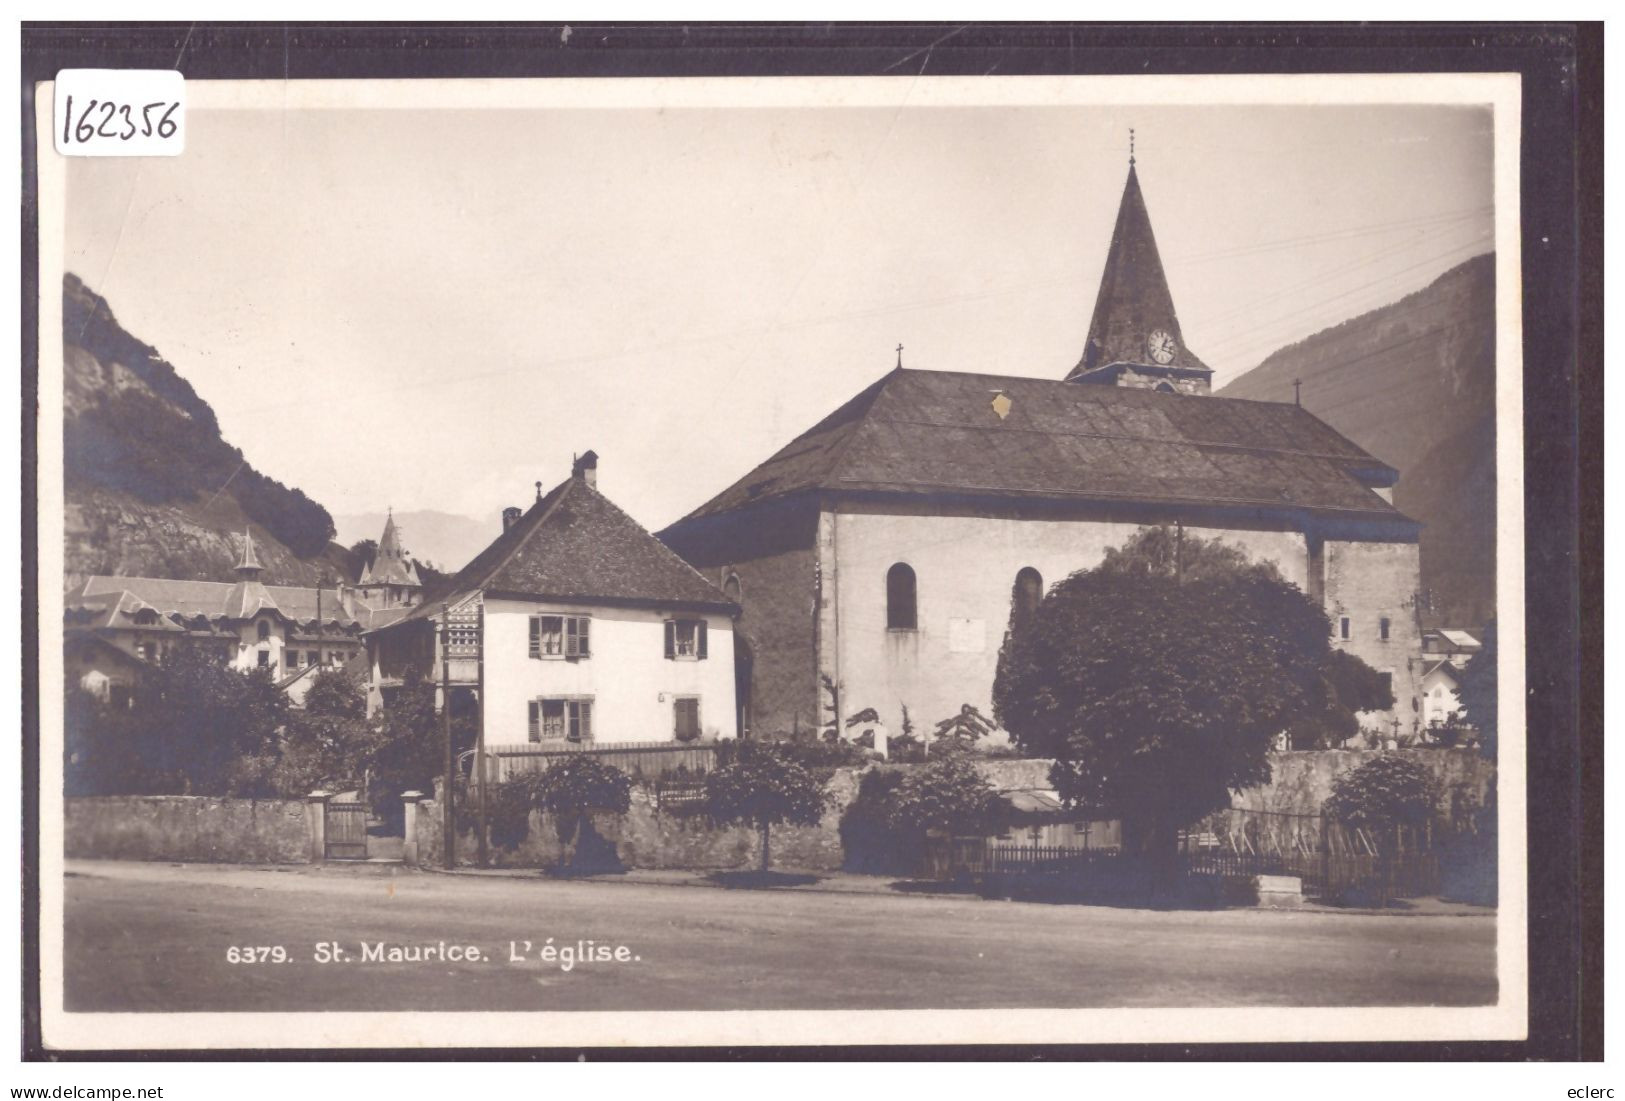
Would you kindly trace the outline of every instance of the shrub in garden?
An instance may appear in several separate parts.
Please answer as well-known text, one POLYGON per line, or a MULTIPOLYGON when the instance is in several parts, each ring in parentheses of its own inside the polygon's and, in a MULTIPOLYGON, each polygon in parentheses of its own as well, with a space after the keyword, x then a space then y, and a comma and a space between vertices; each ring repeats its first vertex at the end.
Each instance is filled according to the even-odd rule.
POLYGON ((1342 822, 1388 838, 1401 826, 1420 828, 1436 816, 1441 797, 1440 785, 1431 770, 1415 760, 1385 753, 1338 777, 1334 783, 1332 795, 1323 804, 1323 812, 1342 822))
POLYGON ((574 754, 554 763, 544 770, 527 776, 524 781, 530 791, 530 805, 550 813, 555 817, 560 839, 569 844, 571 865, 612 861, 613 852, 602 851, 607 844, 592 829, 589 816, 593 811, 624 815, 630 807, 631 779, 624 771, 589 754, 574 754))
POLYGON ((817 825, 828 803, 823 780, 813 771, 776 748, 747 743, 737 747, 730 762, 722 765, 706 779, 706 806, 713 820, 720 824, 741 824, 757 829, 761 838, 761 871, 765 873, 770 867, 770 832, 773 825, 817 825))

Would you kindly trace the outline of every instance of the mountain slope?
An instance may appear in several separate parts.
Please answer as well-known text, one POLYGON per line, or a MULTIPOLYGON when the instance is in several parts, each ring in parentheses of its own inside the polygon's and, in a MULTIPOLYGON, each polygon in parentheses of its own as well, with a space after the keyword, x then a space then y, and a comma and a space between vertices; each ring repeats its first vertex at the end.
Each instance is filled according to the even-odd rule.
POLYGON ((1467 261, 1402 300, 1354 318, 1273 353, 1264 362, 1218 391, 1223 396, 1279 401, 1293 400, 1293 379, 1302 379, 1302 405, 1401 473, 1394 497, 1396 506, 1424 524, 1420 547, 1425 623, 1477 627, 1493 615, 1495 557, 1494 256, 1489 254, 1467 261))
POLYGON ((347 553, 330 542, 334 527, 327 511, 300 492, 261 473, 221 437, 213 410, 156 350, 121 329, 106 301, 69 273, 64 280, 64 412, 65 574, 70 588, 88 574, 139 575, 201 580, 230 580, 245 527, 252 529, 268 583, 313 584, 324 574, 334 578, 352 568, 347 553))

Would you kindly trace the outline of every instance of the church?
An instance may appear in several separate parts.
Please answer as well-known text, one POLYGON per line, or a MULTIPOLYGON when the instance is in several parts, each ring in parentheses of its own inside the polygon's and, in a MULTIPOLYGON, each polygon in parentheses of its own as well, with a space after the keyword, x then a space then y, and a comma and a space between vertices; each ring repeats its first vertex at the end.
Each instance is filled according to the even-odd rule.
POLYGON ((1144 526, 1180 523, 1193 536, 1221 540, 1276 568, 1326 608, 1335 646, 1353 652, 1390 680, 1395 709, 1361 716, 1365 729, 1386 738, 1408 737, 1419 724, 1421 648, 1416 610, 1419 526, 1390 503, 1398 473, 1297 405, 1211 397, 1212 370, 1186 346, 1132 158, 1081 359, 1054 379, 897 368, 878 380, 659 536, 742 608, 734 635, 744 727, 756 739, 803 736, 872 711, 891 734, 902 733, 906 714, 918 735, 969 704, 988 716, 999 651, 1014 609, 1072 573, 1095 565, 1144 526))

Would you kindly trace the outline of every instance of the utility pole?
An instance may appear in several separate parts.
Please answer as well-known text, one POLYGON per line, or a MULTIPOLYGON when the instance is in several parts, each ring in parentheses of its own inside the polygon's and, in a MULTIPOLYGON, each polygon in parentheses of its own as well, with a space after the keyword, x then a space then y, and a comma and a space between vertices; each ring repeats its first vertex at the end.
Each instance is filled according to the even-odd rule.
POLYGON ((455 868, 454 776, 455 767, 450 710, 449 648, 450 634, 449 605, 442 604, 440 647, 442 662, 442 680, 441 701, 444 741, 444 774, 442 812, 443 846, 443 866, 449 870, 455 868))

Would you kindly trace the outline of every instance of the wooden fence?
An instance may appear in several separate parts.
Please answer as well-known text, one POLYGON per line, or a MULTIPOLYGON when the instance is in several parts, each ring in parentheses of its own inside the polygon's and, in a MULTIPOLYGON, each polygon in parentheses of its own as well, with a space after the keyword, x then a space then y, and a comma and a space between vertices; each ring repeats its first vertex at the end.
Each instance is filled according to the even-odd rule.
POLYGON ((701 778, 715 767, 717 748, 716 742, 564 743, 544 745, 534 743, 486 747, 487 775, 500 783, 527 773, 542 771, 557 761, 588 753, 636 778, 659 779, 675 774, 701 778))
MULTIPOLYGON (((1263 875, 1298 876, 1306 897, 1381 905, 1391 899, 1436 894, 1441 884, 1438 854, 1433 848, 1431 830, 1405 830, 1380 841, 1369 833, 1312 815, 1290 815, 1229 810, 1179 835, 1178 865, 1182 874, 1237 879, 1263 875)), ((1117 850, 1061 846, 1010 845, 983 838, 938 840, 927 848, 924 874, 939 879, 1008 877, 1085 886, 1097 878, 1129 874, 1132 862, 1117 850)))

